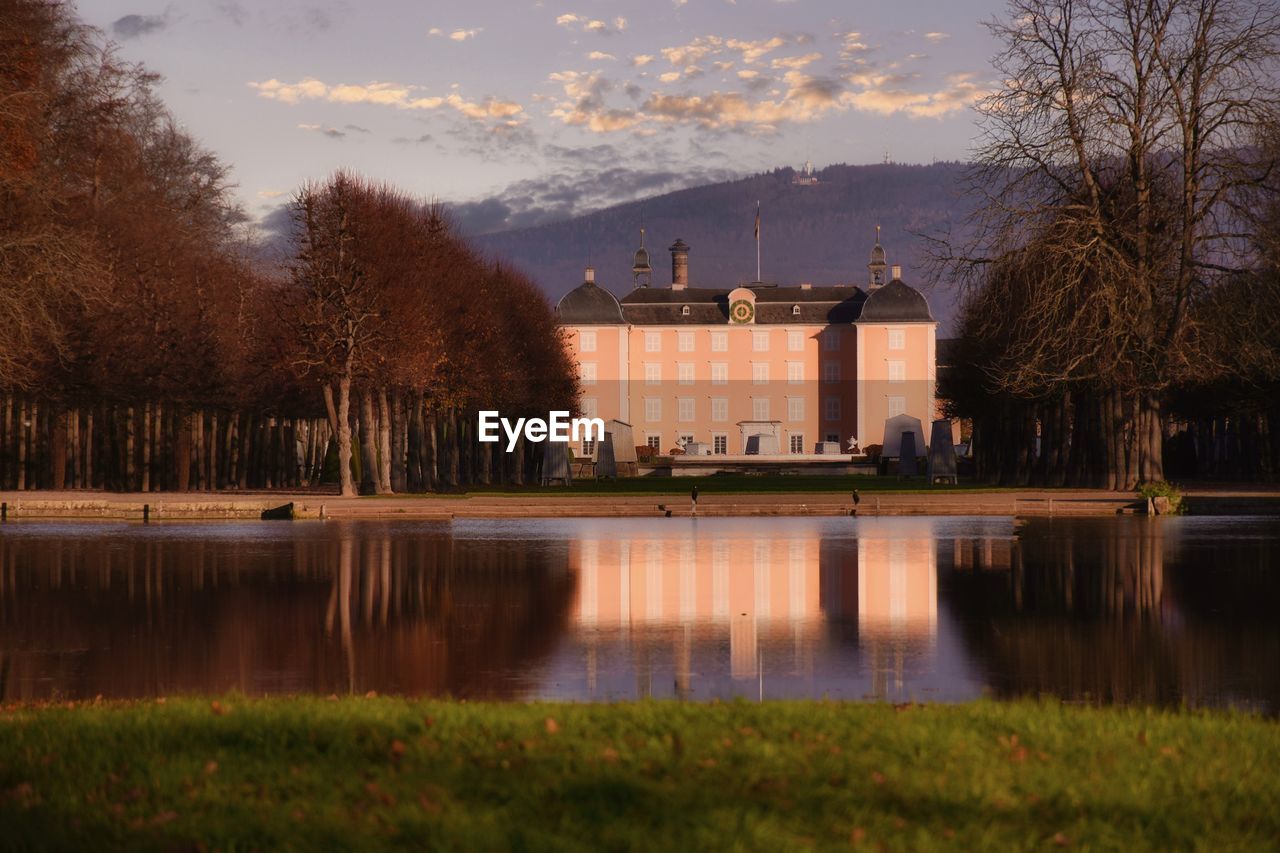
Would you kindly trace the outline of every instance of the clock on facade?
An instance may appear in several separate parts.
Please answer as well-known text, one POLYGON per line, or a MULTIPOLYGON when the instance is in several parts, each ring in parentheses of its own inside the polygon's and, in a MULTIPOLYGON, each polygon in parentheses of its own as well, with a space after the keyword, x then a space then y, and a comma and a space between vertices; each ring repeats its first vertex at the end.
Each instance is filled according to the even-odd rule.
POLYGON ((733 301, 730 307, 730 317, 733 322, 741 324, 751 322, 754 316, 754 307, 751 302, 745 299, 740 299, 733 301))

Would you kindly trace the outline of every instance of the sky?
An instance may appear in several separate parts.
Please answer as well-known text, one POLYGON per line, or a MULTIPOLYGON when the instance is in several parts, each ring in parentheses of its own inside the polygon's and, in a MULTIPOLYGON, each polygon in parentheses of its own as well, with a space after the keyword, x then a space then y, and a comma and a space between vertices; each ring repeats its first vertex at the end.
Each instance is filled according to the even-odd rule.
POLYGON ((418 0, 82 0, 79 14, 118 43, 121 55, 164 76, 158 91, 182 125, 231 166, 237 194, 252 218, 268 217, 302 183, 346 167, 424 197, 452 204, 467 231, 480 233, 546 222, 679 188, 790 166, 966 159, 976 133, 972 104, 994 85, 990 59, 996 48, 983 23, 1004 10, 999 0, 875 0, 418 0))

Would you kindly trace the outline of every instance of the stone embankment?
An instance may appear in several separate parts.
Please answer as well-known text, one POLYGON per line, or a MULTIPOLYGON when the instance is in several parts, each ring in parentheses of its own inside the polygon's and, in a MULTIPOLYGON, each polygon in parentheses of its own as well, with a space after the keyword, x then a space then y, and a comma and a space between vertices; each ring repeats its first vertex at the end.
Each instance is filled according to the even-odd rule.
MULTIPOLYGON (((687 517, 690 513, 689 497, 680 494, 635 496, 548 494, 345 498, 317 493, 250 493, 246 494, 37 492, 0 492, 5 516, 11 520, 44 518, 133 520, 230 519, 260 519, 264 511, 292 503, 294 518, 451 520, 458 518, 661 517, 687 517)), ((1145 506, 1127 493, 1081 490, 1028 490, 1020 491, 944 491, 862 495, 857 515, 1107 516, 1145 512, 1145 506)), ((698 505, 698 517, 849 516, 855 510, 849 494, 724 494, 703 492, 698 505)), ((1193 514, 1280 514, 1280 492, 1207 490, 1188 493, 1188 507, 1193 514)))

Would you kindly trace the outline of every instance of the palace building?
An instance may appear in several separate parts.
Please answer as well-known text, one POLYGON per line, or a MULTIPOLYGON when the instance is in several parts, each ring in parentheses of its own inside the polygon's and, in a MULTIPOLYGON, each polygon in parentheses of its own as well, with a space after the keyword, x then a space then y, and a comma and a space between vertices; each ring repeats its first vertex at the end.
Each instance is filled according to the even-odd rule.
MULTIPOLYGON (((620 298, 595 282, 594 269, 587 268, 584 282, 562 298, 555 309, 579 366, 582 415, 630 423, 635 441, 663 452, 692 445, 696 452, 724 455, 785 456, 841 453, 883 443, 885 419, 905 413, 927 424, 935 417, 936 325, 924 295, 902 281, 899 266, 888 267, 878 228, 865 285, 777 285, 755 282, 735 287, 703 286, 690 271, 690 247, 678 238, 671 247, 672 274, 669 286, 653 286, 649 252, 641 244, 632 267, 632 289, 620 298)), ((592 446, 573 449, 592 456, 592 446)))

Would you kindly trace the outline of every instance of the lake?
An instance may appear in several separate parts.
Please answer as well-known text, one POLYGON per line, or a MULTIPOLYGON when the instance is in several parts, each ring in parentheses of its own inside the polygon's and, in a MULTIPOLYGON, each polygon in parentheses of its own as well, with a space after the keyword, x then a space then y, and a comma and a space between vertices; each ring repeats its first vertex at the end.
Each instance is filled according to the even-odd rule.
POLYGON ((1075 702, 1244 707, 1275 714, 1280 707, 1280 518, 1051 519, 888 517, 882 518, 598 519, 428 522, 80 523, 30 521, 0 525, 0 700, 127 698, 238 690, 250 694, 394 694, 499 699, 761 698, 806 697, 902 702, 1047 695, 1075 702))

